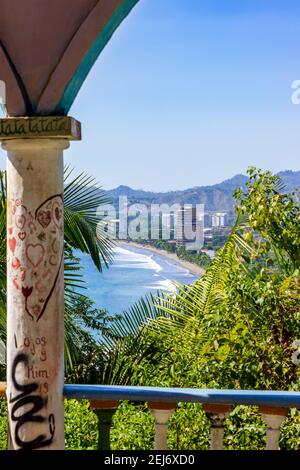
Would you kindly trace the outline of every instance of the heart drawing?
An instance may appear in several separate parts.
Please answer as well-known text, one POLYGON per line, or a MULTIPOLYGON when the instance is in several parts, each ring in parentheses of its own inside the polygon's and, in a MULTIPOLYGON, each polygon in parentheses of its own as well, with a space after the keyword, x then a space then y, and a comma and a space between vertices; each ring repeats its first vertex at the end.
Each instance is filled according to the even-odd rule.
POLYGON ((45 250, 42 244, 38 243, 39 244, 28 244, 26 247, 26 256, 28 260, 32 266, 36 267, 42 262, 44 258, 45 250))
POLYGON ((22 306, 31 319, 37 321, 43 316, 61 273, 63 261, 63 202, 62 195, 54 195, 42 203, 35 211, 31 211, 20 199, 8 201, 12 212, 11 224, 8 228, 8 261, 11 267, 9 279, 12 289, 16 290, 18 295, 12 296, 20 307, 20 297, 22 300, 22 306))

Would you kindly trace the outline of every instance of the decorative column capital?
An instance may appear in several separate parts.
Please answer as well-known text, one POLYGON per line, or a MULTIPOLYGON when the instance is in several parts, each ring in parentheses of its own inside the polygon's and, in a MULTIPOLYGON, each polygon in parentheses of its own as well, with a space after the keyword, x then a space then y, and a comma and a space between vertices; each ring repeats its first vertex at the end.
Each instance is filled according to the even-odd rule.
POLYGON ((9 117, 0 119, 0 141, 5 141, 19 139, 56 139, 81 140, 81 123, 75 119, 69 116, 34 116, 32 117, 9 117))
POLYGON ((52 151, 61 151, 65 150, 69 148, 70 144, 68 139, 58 138, 39 138, 41 139, 35 138, 31 139, 25 138, 18 138, 14 139, 4 140, 0 142, 2 149, 8 152, 31 153, 33 158, 35 156, 42 157, 43 152, 52 151))
POLYGON ((203 406, 203 410, 207 415, 211 421, 212 427, 217 428, 221 428, 224 426, 224 422, 228 417, 232 407, 229 405, 216 405, 204 404, 203 406))
POLYGON ((170 403, 152 402, 148 402, 148 407, 150 411, 155 419, 156 424, 168 425, 167 424, 169 418, 173 413, 175 409, 177 404, 175 403, 170 403))
POLYGON ((116 410, 117 409, 119 405, 119 401, 117 400, 90 400, 90 405, 93 410, 99 410, 97 409, 103 410, 112 409, 116 410))

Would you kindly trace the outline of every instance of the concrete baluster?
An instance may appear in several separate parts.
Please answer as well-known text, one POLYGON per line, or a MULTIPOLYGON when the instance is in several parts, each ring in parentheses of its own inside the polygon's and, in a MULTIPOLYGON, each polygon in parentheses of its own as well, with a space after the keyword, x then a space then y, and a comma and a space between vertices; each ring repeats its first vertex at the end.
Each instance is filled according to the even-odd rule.
POLYGON ((280 427, 286 416, 288 411, 286 408, 264 407, 260 407, 259 411, 260 411, 262 417, 266 423, 267 427, 266 434, 266 450, 279 450, 280 427))
POLYGON ((118 407, 119 403, 118 401, 100 401, 92 400, 90 403, 92 409, 97 416, 98 420, 98 450, 110 450, 110 433, 112 422, 113 417, 118 407))
POLYGON ((170 417, 174 411, 177 403, 169 403, 149 402, 148 406, 155 420, 155 450, 167 450, 167 441, 168 421, 170 417))
POLYGON ((228 418, 230 409, 231 407, 227 405, 204 405, 203 408, 211 422, 211 450, 223 450, 224 426, 224 421, 228 418))

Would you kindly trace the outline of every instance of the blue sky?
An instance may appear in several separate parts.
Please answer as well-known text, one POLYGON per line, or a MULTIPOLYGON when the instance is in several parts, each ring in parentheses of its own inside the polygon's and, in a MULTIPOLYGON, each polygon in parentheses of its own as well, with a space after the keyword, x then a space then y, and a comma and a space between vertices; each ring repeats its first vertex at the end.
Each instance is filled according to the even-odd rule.
POLYGON ((300 78, 299 26, 300 14, 300 3, 295 1, 221 0, 141 0, 120 27, 102 53, 83 86, 69 114, 83 122, 83 140, 79 143, 72 143, 64 158, 78 170, 85 170, 92 174, 108 189, 123 184, 138 188, 162 191, 216 183, 237 173, 245 172, 249 165, 255 165, 275 171, 286 169, 300 170, 300 107, 291 103, 291 82, 300 78))

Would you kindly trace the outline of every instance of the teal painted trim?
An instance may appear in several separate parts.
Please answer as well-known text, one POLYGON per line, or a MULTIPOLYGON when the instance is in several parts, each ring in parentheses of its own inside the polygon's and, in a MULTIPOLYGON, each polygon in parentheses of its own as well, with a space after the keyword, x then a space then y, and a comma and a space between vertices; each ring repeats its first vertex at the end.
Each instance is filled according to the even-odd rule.
POLYGON ((66 86, 62 97, 55 110, 55 114, 60 115, 67 115, 67 114, 75 99, 83 83, 92 67, 102 51, 112 36, 115 31, 139 0, 124 0, 122 4, 116 9, 108 22, 107 22, 90 48, 83 58, 70 81, 66 86))

